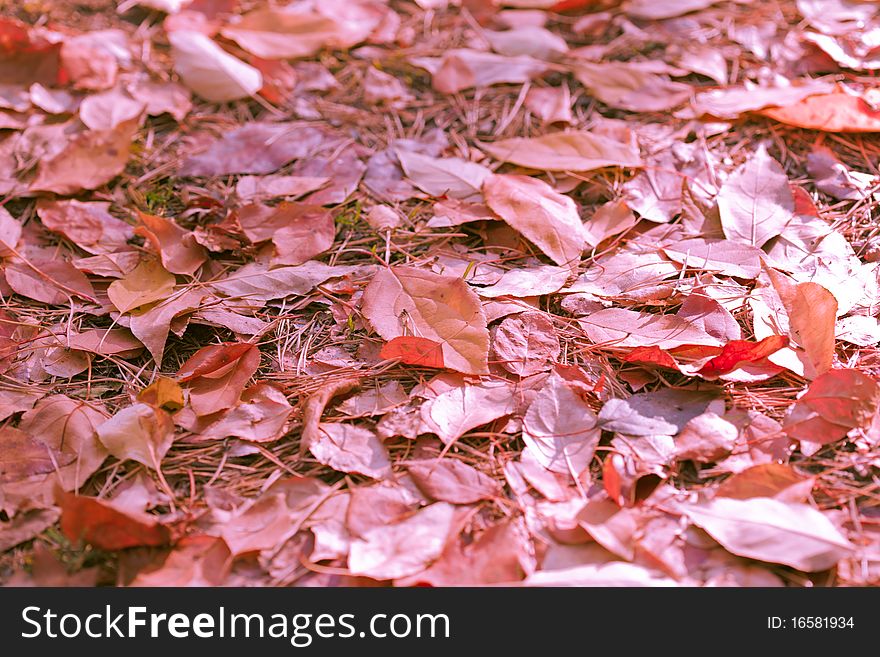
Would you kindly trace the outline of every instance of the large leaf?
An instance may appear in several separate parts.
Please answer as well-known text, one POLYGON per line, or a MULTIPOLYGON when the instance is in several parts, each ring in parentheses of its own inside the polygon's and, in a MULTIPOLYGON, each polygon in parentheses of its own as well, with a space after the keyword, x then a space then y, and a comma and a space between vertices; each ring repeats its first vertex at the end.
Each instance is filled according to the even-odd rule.
POLYGON ((500 382, 487 382, 480 385, 467 385, 456 387, 444 392, 421 406, 421 414, 424 431, 432 431, 448 446, 470 430, 511 414, 514 409, 513 388, 508 382, 500 382))
POLYGON ((259 367, 260 353, 256 345, 248 343, 223 343, 202 348, 183 364, 178 373, 179 380, 188 384, 190 392, 189 403, 198 416, 208 415, 235 405, 239 400, 246 384, 259 367))
POLYGON ((552 374, 527 410, 523 423, 523 440, 538 462, 551 471, 576 477, 589 467, 601 435, 596 416, 583 399, 572 390, 559 375, 552 374))
POLYGON ((808 572, 827 570, 853 552, 855 548, 821 512, 806 504, 785 503, 771 498, 753 498, 745 500, 726 498, 717 498, 711 501, 684 507, 684 513, 692 522, 706 531, 726 549, 736 555, 773 563, 783 564, 808 572))
POLYGON ((579 320, 581 326, 586 334, 593 343, 614 348, 655 346, 661 349, 667 349, 685 345, 722 346, 722 341, 710 335, 692 323, 675 315, 657 315, 649 313, 641 313, 620 308, 610 308, 595 312, 579 320))
POLYGON ((189 88, 207 100, 217 102, 224 102, 254 96, 263 87, 263 78, 260 71, 228 53, 208 37, 196 31, 180 30, 168 34, 175 69, 182 80, 189 88))
POLYGON ((588 171, 610 166, 639 167, 643 164, 637 148, 632 145, 616 141, 608 137, 583 131, 553 133, 533 138, 514 138, 483 145, 483 149, 496 159, 530 168, 549 171, 588 171))
POLYGON ((829 371, 815 379, 790 410, 784 421, 785 432, 792 438, 821 445, 841 440, 851 429, 858 427, 866 428, 877 411, 877 406, 880 401, 880 384, 873 378, 862 372, 852 369, 840 369, 829 371))
POLYGON ((692 91, 689 85, 671 81, 668 77, 654 73, 643 66, 627 62, 595 63, 591 62, 581 62, 575 66, 575 76, 591 94, 608 106, 636 112, 654 112, 668 110, 685 102, 691 95, 692 91))
POLYGON ((827 94, 814 95, 801 99, 797 102, 780 107, 774 107, 762 110, 762 114, 782 123, 806 129, 830 132, 846 132, 861 133, 880 132, 880 112, 863 98, 849 93, 839 92, 827 94))
POLYGON ((579 262, 585 241, 585 233, 575 204, 570 198, 557 192, 545 182, 528 176, 505 174, 497 174, 487 178, 483 186, 486 203, 507 223, 536 245, 557 264, 575 268, 579 262))
POLYGON ((399 522, 378 526, 364 533, 362 537, 353 541, 348 561, 349 570, 354 574, 367 576, 376 579, 392 579, 414 574, 423 570, 442 553, 450 534, 455 517, 455 507, 445 502, 438 502, 399 522))
POLYGON ((492 173, 487 167, 455 157, 445 158, 436 158, 410 151, 398 149, 397 156, 408 179, 420 189, 433 196, 449 196, 455 198, 466 198, 478 195, 484 181, 492 173))
POLYGON ((173 438, 173 424, 169 415, 163 410, 142 403, 138 403, 123 409, 96 429, 101 442, 110 453, 121 460, 131 459, 143 464, 152 469, 159 470, 161 461, 171 446, 173 438))
POLYGON ((439 275, 411 267, 402 266, 380 269, 364 291, 362 311, 375 330, 383 339, 388 340, 413 332, 417 335, 442 344, 443 360, 446 367, 462 372, 476 374, 488 373, 487 359, 489 346, 489 337, 485 319, 479 299, 469 285, 459 278, 439 275))
POLYGON ((719 192, 717 200, 723 231, 728 239, 757 247, 763 246, 768 240, 779 235, 794 215, 794 199, 786 176, 779 163, 770 157, 762 145, 749 160, 730 176, 719 192))

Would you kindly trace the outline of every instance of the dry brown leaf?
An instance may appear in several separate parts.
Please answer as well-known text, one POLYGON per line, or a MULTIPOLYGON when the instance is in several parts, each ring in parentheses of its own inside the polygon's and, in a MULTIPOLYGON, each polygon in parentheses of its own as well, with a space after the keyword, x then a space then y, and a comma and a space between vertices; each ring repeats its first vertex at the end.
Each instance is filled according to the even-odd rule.
POLYGON ((683 511, 692 522, 706 531, 726 549, 739 556, 786 565, 808 572, 815 572, 831 568, 841 559, 851 554, 855 548, 830 521, 826 516, 811 506, 784 502, 767 498, 753 498, 745 500, 717 498, 711 501, 685 506, 683 511))
POLYGON ((309 444, 309 450, 319 462, 341 472, 360 474, 377 479, 383 479, 391 476, 391 464, 385 447, 373 432, 365 428, 343 423, 320 423, 316 437, 309 444))
POLYGON ((173 293, 176 282, 175 276, 165 269, 159 261, 150 258, 144 260, 133 270, 121 278, 114 281, 107 287, 107 296, 120 313, 126 313, 141 306, 166 299, 173 293))
POLYGON ((769 156, 765 147, 761 146, 751 158, 727 179, 718 194, 717 201, 724 235, 730 240, 758 247, 763 246, 767 241, 781 233, 788 222, 792 219, 794 211, 794 201, 787 177, 778 162, 769 156))
POLYGON ((238 402, 247 383, 260 365, 260 353, 256 345, 248 343, 225 343, 202 348, 183 364, 177 374, 179 380, 188 384, 190 405, 198 416, 208 415, 233 406, 238 402))
POLYGON ((164 410, 142 403, 138 403, 123 409, 96 428, 99 440, 112 455, 121 460, 132 459, 154 470, 159 470, 162 459, 170 448, 173 440, 174 430, 172 419, 164 410))
POLYGON ((443 276, 411 267, 399 266, 379 270, 365 290, 361 310, 373 328, 383 339, 388 340, 413 332, 442 344, 443 358, 446 367, 462 372, 474 374, 488 373, 487 361, 489 346, 489 336, 479 299, 469 286, 459 278, 443 276))
POLYGON ((562 474, 570 474, 575 478, 579 477, 589 466, 601 435, 596 416, 582 398, 557 374, 552 374, 527 409, 523 422, 523 439, 527 448, 546 469, 562 474))
POLYGON ((506 174, 495 174, 485 179, 483 190, 487 205, 508 224, 536 245, 557 264, 575 269, 579 263, 584 246, 585 236, 577 208, 571 198, 559 193, 539 179, 526 176, 506 174))
POLYGON ((40 200, 37 204, 37 213, 45 227, 51 231, 60 233, 87 252, 97 254, 124 250, 127 246, 127 241, 135 236, 133 228, 123 221, 116 218, 108 212, 111 203, 99 202, 84 203, 76 200, 54 201, 40 200))
POLYGON ((263 79, 260 71, 226 52, 206 35, 193 31, 181 30, 168 33, 168 39, 172 47, 172 57, 175 70, 186 85, 193 91, 208 101, 223 102, 254 96, 263 86, 263 79))
POLYGON ((40 160, 35 178, 30 185, 30 191, 54 192, 58 194, 73 194, 83 190, 96 189, 109 182, 122 173, 129 159, 131 144, 138 127, 137 119, 121 123, 114 129, 106 131, 97 131, 89 130, 72 134, 69 140, 55 156, 40 160))
POLYGON ((553 133, 533 138, 514 138, 481 145, 483 149, 496 159, 530 168, 549 171, 588 171, 610 166, 631 167, 642 167, 642 161, 637 148, 630 144, 623 143, 601 135, 583 131, 553 133))
POLYGON ((552 321, 544 313, 526 312, 503 320, 493 335, 493 350, 501 366, 507 370, 522 377, 530 376, 548 368, 548 363, 558 357, 561 348, 558 335, 552 321))
POLYGON ((203 246, 196 243, 192 233, 179 226, 174 220, 138 212, 141 224, 134 230, 137 234, 148 239, 154 249, 158 252, 163 265, 169 272, 186 275, 191 275, 207 260, 207 253, 203 246))

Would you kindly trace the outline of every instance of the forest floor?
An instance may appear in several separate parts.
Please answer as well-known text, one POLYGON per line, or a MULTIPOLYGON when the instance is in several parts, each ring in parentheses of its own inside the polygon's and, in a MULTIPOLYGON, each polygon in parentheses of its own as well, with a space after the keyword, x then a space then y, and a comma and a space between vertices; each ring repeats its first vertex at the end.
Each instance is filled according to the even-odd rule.
POLYGON ((489 585, 851 586, 880 584, 880 274, 879 61, 871 44, 880 30, 880 4, 855 1, 547 0, 304 0, 288 5, 248 0, 0 0, 0 581, 10 585, 412 586, 489 585))

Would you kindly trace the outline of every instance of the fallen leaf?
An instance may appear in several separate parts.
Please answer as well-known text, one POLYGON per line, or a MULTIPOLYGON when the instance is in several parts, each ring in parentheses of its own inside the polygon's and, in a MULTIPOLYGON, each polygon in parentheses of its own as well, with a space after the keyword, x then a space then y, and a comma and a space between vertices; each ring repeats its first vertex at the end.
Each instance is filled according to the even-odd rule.
POLYGON ((170 378, 163 376, 159 376, 149 385, 140 391, 136 397, 139 402, 163 409, 169 412, 175 412, 184 406, 184 396, 183 391, 177 382, 170 378))
POLYGON ((263 86, 263 79, 260 71, 226 52, 206 35, 194 31, 181 30, 172 32, 167 35, 170 43, 174 68, 184 83, 197 94, 207 100, 215 102, 225 102, 254 96, 263 86))
POLYGON ((413 151, 397 150, 397 156, 407 178, 421 190, 433 196, 449 196, 453 198, 469 198, 479 195, 484 182, 492 172, 485 166, 454 157, 444 158, 429 157, 413 151))
POLYGON ((808 505, 789 503, 767 498, 754 498, 743 500, 724 498, 716 498, 710 501, 683 507, 684 513, 692 522, 706 531, 726 549, 739 556, 786 565, 807 572, 827 570, 854 551, 854 547, 821 512, 808 505))
POLYGON ((236 194, 241 200, 254 201, 283 197, 297 198, 323 187, 330 181, 328 177, 275 175, 266 176, 241 176, 236 185, 236 194))
POLYGON ((176 282, 175 276, 165 269, 159 261, 151 258, 144 260, 130 273, 112 282, 107 289, 107 296, 120 313, 126 313, 132 310, 151 303, 169 298, 173 292, 176 282))
POLYGON ((321 481, 314 478, 296 476, 277 480, 257 497, 241 505, 221 524, 220 534, 234 556, 262 550, 276 548, 299 531, 303 523, 327 498, 332 489, 321 481))
POLYGON ((575 76, 592 96, 610 107, 637 112, 657 112, 671 109, 683 103, 690 98, 692 91, 690 85, 674 82, 667 77, 650 71, 636 63, 624 62, 596 63, 586 62, 578 62, 574 68, 575 76))
POLYGON ((161 363, 165 348, 168 334, 173 321, 197 309, 206 295, 201 292, 186 289, 174 293, 168 298, 145 310, 139 310, 131 313, 130 324, 130 330, 146 347, 157 363, 161 363))
POLYGON ((548 67, 544 62, 526 55, 514 56, 506 56, 464 48, 447 49, 441 57, 415 57, 410 59, 411 63, 427 70, 432 74, 432 86, 437 91, 446 94, 453 94, 473 87, 482 88, 502 83, 523 83, 544 73, 548 67))
POLYGON ((207 257, 207 252, 202 246, 196 243, 191 232, 181 228, 174 220, 138 212, 141 224, 136 228, 135 232, 148 240, 159 254, 162 264, 169 272, 186 275, 192 275, 205 261, 207 257))
POLYGON ((133 516, 120 512, 104 501, 94 498, 59 492, 58 503, 61 508, 61 530, 68 539, 73 542, 83 541, 99 549, 110 551, 142 546, 165 546, 170 540, 169 530, 147 516, 143 518, 133 516))
POLYGON ((94 190, 108 183, 123 172, 130 155, 131 144, 138 127, 137 120, 131 120, 120 124, 112 130, 102 131, 87 130, 72 134, 68 142, 53 156, 39 161, 35 178, 30 185, 30 191, 54 192, 63 195, 74 194, 82 190, 94 190))
POLYGON ((812 381, 806 391, 790 409, 783 423, 785 432, 794 439, 822 445, 841 440, 851 429, 868 425, 876 412, 880 397, 880 385, 870 376, 854 369, 838 369, 828 371, 812 381))
POLYGON ((716 4, 720 0, 666 0, 661 4, 648 0, 626 0, 621 7, 631 17, 649 20, 660 20, 672 18, 703 9, 716 4))
POLYGON ((642 161, 637 149, 633 146, 596 134, 583 131, 553 133, 534 138, 515 138, 497 141, 490 144, 483 144, 482 148, 495 159, 530 168, 548 171, 588 171, 610 166, 631 167, 642 167, 642 161))
POLYGON ((748 279, 755 279, 761 271, 761 257, 764 253, 759 249, 738 241, 726 240, 710 240, 698 238, 679 241, 663 247, 664 254, 672 260, 692 269, 720 272, 729 276, 748 279))
MULTIPOLYGON (((348 15, 335 13, 327 16, 324 12, 285 8, 259 8, 245 14, 237 21, 223 28, 222 35, 234 41, 246 51, 266 59, 290 59, 313 56, 324 48, 347 49, 367 37, 378 24, 380 18, 378 14, 371 15, 362 9, 358 17, 358 3, 353 3, 347 8, 352 13, 348 15)), ((333 10, 328 6, 327 14, 333 10)))
POLYGON ((512 396, 513 392, 512 386, 505 382, 486 382, 479 385, 466 385, 450 389, 421 406, 421 415, 424 426, 422 433, 433 432, 446 444, 450 445, 470 430, 511 414, 514 409, 512 396))
POLYGON ((563 38, 542 27, 536 26, 524 26, 502 31, 484 30, 483 35, 488 41, 492 49, 500 55, 513 56, 525 55, 544 60, 551 60, 559 58, 568 51, 568 44, 563 38))
POLYGON ((146 107, 144 103, 133 98, 127 93, 117 88, 109 91, 90 95, 83 99, 79 108, 79 118, 90 130, 109 131, 114 130, 121 124, 132 121, 139 123, 145 111, 146 107))
POLYGON ((485 499, 492 499, 500 493, 501 487, 494 479, 474 468, 460 461, 448 458, 411 461, 407 461, 404 465, 407 471, 421 491, 433 500, 461 504, 470 504, 485 499))
POLYGON ((675 315, 656 315, 649 313, 640 313, 620 308, 609 308, 591 314, 578 320, 587 337, 595 344, 616 348, 655 346, 661 349, 667 349, 687 345, 721 346, 722 342, 717 338, 710 335, 692 323, 675 315))
POLYGON ((442 343, 424 338, 413 336, 401 336, 390 339, 382 348, 379 356, 384 359, 397 359, 402 363, 424 367, 441 369, 445 368, 442 347, 442 343))
POLYGON ((761 248, 770 239, 780 234, 794 214, 794 202, 787 178, 779 163, 769 156, 766 150, 762 145, 749 160, 732 174, 720 189, 717 200, 723 230, 727 239, 761 248))
POLYGON ((557 374, 551 374, 528 408, 523 421, 523 439, 527 448, 546 469, 562 474, 569 474, 576 479, 589 467, 601 435, 596 416, 585 402, 557 374))
POLYGON ((446 367, 458 371, 475 374, 488 373, 487 362, 489 346, 489 335, 478 297, 461 278, 441 276, 411 267, 399 266, 379 270, 364 291, 361 310, 374 329, 383 339, 388 340, 405 335, 409 331, 416 331, 423 337, 442 344, 443 360, 446 367))
POLYGON ((23 414, 18 429, 31 436, 36 436, 50 449, 60 453, 58 468, 53 468, 63 489, 68 491, 80 488, 101 465, 108 454, 97 438, 96 428, 109 417, 100 405, 70 398, 61 394, 54 394, 39 400, 34 407, 23 414))
POLYGON ((316 439, 309 442, 309 450, 318 462, 328 466, 337 471, 364 475, 377 479, 388 478, 391 474, 391 464, 385 447, 373 432, 365 428, 343 423, 320 423, 316 439))
POLYGON ((302 296, 314 289, 314 287, 332 278, 344 276, 354 271, 354 267, 338 265, 332 266, 316 261, 309 261, 300 265, 269 269, 261 263, 250 263, 232 272, 226 277, 210 285, 215 290, 231 298, 255 301, 264 301, 282 298, 293 295, 302 296))
POLYGON ((558 357, 561 348, 560 341, 552 321, 544 313, 534 312, 525 312, 503 320, 493 335, 493 350, 501 366, 505 369, 521 377, 527 377, 547 369, 549 361, 553 361, 558 357))
POLYGON ((72 301, 71 297, 75 296, 94 301, 94 289, 85 275, 68 262, 57 260, 56 261, 34 262, 29 263, 15 262, 6 265, 4 272, 6 280, 14 292, 49 305, 67 305, 72 301))
POLYGON ((507 174, 495 174, 485 179, 483 190, 487 205, 509 225, 535 244, 558 265, 574 268, 578 265, 584 245, 585 237, 576 206, 570 198, 555 191, 547 184, 540 180, 526 176, 507 174))
POLYGON ((135 587, 191 587, 222 586, 232 565, 231 551, 223 539, 218 537, 201 535, 191 535, 183 538, 177 543, 158 568, 150 568, 140 571, 128 586, 135 587))
POLYGON ((626 399, 610 399, 603 406, 598 415, 599 424, 602 429, 632 436, 677 435, 690 420, 708 411, 723 413, 723 408, 712 391, 704 391, 670 388, 665 388, 652 392, 635 394, 626 399))
POLYGON ((366 531, 361 538, 353 539, 348 560, 348 567, 352 574, 365 576, 381 580, 400 578, 418 573, 439 557, 445 547, 454 524, 455 507, 445 502, 436 502, 407 518, 396 523, 377 527, 366 531))
POLYGON ((786 86, 733 86, 697 93, 691 105, 697 115, 707 115, 722 119, 734 119, 747 112, 758 111, 771 106, 785 106, 797 103, 808 97, 833 91, 833 85, 819 80, 805 79, 786 86))
POLYGON ((171 446, 174 436, 173 423, 167 412, 143 403, 138 403, 123 409, 96 428, 99 440, 112 455, 121 460, 132 459, 154 470, 159 470, 161 462, 171 446))
POLYGON ((492 584, 508 584, 521 580, 524 574, 520 559, 524 550, 521 532, 516 522, 504 521, 487 528, 475 541, 469 542, 460 537, 455 541, 448 544, 441 555, 428 569, 407 578, 400 578, 395 581, 395 586, 480 586, 492 584))
POLYGON ((560 123, 574 124, 574 118, 571 106, 572 105, 571 94, 568 86, 563 85, 559 87, 534 87, 527 93, 524 104, 528 110, 547 124, 560 123))
POLYGON ((767 358, 788 345, 789 341, 786 336, 768 336, 759 342, 739 340, 733 340, 724 345, 720 353, 709 360, 699 369, 699 374, 707 378, 713 378, 725 374, 746 363, 754 363, 767 358))
POLYGON ((807 96, 792 104, 787 103, 780 107, 773 107, 762 110, 761 114, 779 122, 801 128, 828 132, 867 133, 880 131, 880 112, 862 97, 842 92, 807 96))
POLYGON ((778 463, 765 463, 751 467, 733 475, 722 483, 716 491, 716 497, 739 499, 764 498, 774 498, 784 502, 806 502, 807 498, 815 483, 815 478, 801 475, 789 465, 778 463))
POLYGON ((217 176, 229 174, 271 174, 292 160, 309 156, 323 146, 333 146, 328 141, 328 133, 323 129, 299 123, 276 123, 253 122, 229 131, 203 151, 184 160, 179 174, 186 176, 217 176))
POLYGON ((722 417, 712 412, 706 412, 691 419, 684 426, 682 430, 675 438, 676 458, 684 460, 692 460, 699 463, 709 463, 717 461, 728 454, 734 449, 739 433, 736 426, 722 417))
POLYGON ((202 348, 198 351, 183 364, 177 374, 178 380, 188 384, 190 405, 198 416, 208 415, 235 405, 239 400, 248 381, 258 368, 260 363, 260 352, 256 345, 248 343, 223 343, 202 348))
POLYGON ((134 236, 134 230, 125 222, 112 216, 108 211, 111 203, 101 202, 92 202, 86 203, 75 200, 53 201, 39 200, 36 207, 37 213, 46 228, 63 235, 79 247, 92 254, 98 254, 124 250, 127 246, 127 241, 134 236))
POLYGON ((373 387, 348 398, 339 405, 337 411, 351 417, 359 417, 380 415, 409 401, 409 396, 399 382, 393 380, 384 384, 373 387))
POLYGON ((788 315, 790 336, 803 348, 812 369, 809 374, 811 378, 826 372, 832 367, 835 351, 835 329, 838 306, 837 300, 831 292, 818 283, 808 282, 793 284, 785 277, 769 269, 772 283, 788 315))
MULTIPOLYGON (((477 289, 481 297, 490 299, 506 296, 520 298, 534 297, 553 293, 559 291, 572 274, 571 268, 545 265, 525 266, 505 271, 501 277, 491 285, 477 289)), ((485 268, 471 268, 478 274, 485 268)), ((479 282, 475 276, 469 280, 474 283, 479 282)))
POLYGON ((33 509, 18 513, 8 521, 0 521, 0 550, 6 551, 18 545, 34 538, 55 524, 60 516, 60 512, 52 507, 45 509, 33 509))
POLYGON ((271 442, 282 437, 288 428, 288 419, 293 410, 282 391, 269 383, 259 383, 244 391, 240 402, 202 430, 202 435, 218 438, 233 437, 252 442, 271 442))

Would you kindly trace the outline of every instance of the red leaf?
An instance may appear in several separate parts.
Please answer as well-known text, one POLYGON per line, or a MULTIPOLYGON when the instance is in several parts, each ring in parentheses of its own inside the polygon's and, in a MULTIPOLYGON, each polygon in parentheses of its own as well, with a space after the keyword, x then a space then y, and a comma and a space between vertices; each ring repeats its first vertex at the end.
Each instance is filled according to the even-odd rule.
POLYGON ((439 368, 445 368, 441 343, 426 338, 411 336, 401 336, 392 339, 383 346, 380 352, 380 357, 386 359, 398 359, 403 363, 424 367, 439 368))
POLYGON ((595 6, 597 4, 596 0, 562 0, 549 7, 549 11, 556 12, 565 12, 577 9, 587 8, 595 6))
POLYGON ((225 343, 206 347, 198 351, 183 365, 178 373, 179 381, 190 383, 190 405, 198 416, 208 415, 233 406, 239 401, 241 394, 249 380, 259 367, 260 353, 256 345, 248 343, 225 343))
POLYGON ((97 548, 110 551, 139 546, 159 546, 167 544, 170 538, 168 529, 155 522, 139 519, 126 514, 95 498, 80 496, 58 490, 57 499, 62 510, 61 521, 61 530, 68 539, 74 542, 82 540, 97 548))
POLYGON ((865 99, 841 91, 829 94, 810 96, 792 105, 785 107, 774 107, 762 110, 758 113, 785 124, 806 129, 822 130, 828 132, 880 132, 880 113, 871 106, 865 99))
POLYGON ((238 360, 254 346, 249 343, 224 343, 203 348, 194 354, 181 368, 178 373, 179 381, 187 382, 198 377, 205 376, 215 373, 238 360))
POLYGON ((622 362, 636 362, 642 364, 651 364, 679 371, 680 370, 678 365, 670 353, 656 346, 647 346, 645 347, 636 347, 628 354, 622 358, 622 362))
POLYGON ((810 195, 802 186, 794 184, 790 184, 790 188, 795 202, 794 213, 797 215, 805 215, 809 216, 820 217, 819 211, 815 203, 810 195))
POLYGON ((730 341, 723 348, 720 354, 711 359, 700 369, 699 374, 705 377, 718 376, 729 372, 744 363, 752 363, 763 359, 785 347, 789 344, 789 340, 786 336, 772 335, 758 342, 739 340, 730 341))

